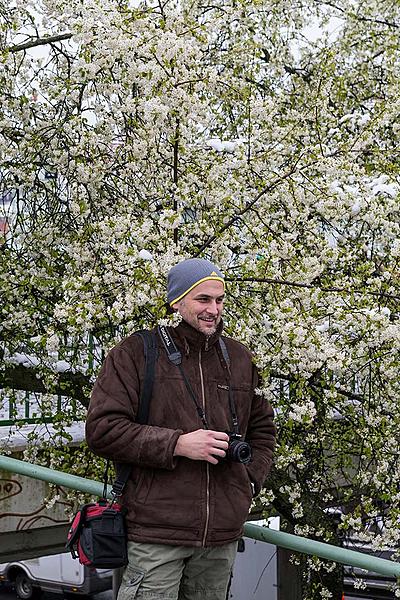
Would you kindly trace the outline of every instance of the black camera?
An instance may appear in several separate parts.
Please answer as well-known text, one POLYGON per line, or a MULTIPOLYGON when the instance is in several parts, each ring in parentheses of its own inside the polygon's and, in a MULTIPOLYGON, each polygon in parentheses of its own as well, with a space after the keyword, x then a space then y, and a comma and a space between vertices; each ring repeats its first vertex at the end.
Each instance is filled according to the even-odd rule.
POLYGON ((228 444, 228 448, 226 452, 226 459, 244 464, 248 464, 252 458, 252 451, 251 446, 247 442, 242 440, 242 436, 236 433, 227 431, 229 438, 228 444))

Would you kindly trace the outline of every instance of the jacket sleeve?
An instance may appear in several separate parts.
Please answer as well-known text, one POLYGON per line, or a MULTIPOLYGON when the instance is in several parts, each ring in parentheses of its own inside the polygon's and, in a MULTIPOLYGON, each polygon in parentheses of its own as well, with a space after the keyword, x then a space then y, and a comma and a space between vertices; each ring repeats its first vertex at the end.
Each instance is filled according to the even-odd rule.
MULTIPOLYGON (((273 410, 269 402, 261 395, 253 393, 251 412, 246 435, 246 439, 252 447, 253 456, 251 461, 247 466, 249 476, 255 487, 255 496, 259 493, 272 466, 273 453, 276 441, 276 430, 273 419, 273 410)), ((257 370, 253 366, 253 390, 259 386, 259 380, 257 370)))
POLYGON ((128 339, 134 349, 130 348, 126 340, 111 350, 105 360, 95 383, 91 396, 86 423, 86 440, 89 447, 95 454, 120 462, 126 462, 146 467, 173 469, 177 461, 173 454, 178 437, 183 433, 183 431, 135 423, 135 416, 138 410, 140 390, 140 374, 144 369, 143 347, 141 339, 136 335, 128 339), (141 356, 139 361, 135 356, 141 356))

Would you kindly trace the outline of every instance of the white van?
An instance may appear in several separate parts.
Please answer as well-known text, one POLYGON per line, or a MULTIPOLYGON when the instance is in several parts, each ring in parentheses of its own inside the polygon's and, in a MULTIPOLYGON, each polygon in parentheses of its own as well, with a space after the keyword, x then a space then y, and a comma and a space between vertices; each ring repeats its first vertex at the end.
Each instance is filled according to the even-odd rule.
MULTIPOLYGON (((278 600, 278 570, 277 547, 273 544, 244 537, 239 544, 227 598, 227 600, 278 600)), ((279 516, 265 520, 253 521, 252 524, 263 526, 279 530, 280 522, 279 516)))
POLYGON ((14 586, 17 596, 23 600, 29 600, 39 596, 42 591, 49 592, 88 595, 107 590, 112 589, 112 569, 97 569, 81 565, 78 560, 73 559, 69 552, 60 554, 0 564, 0 582, 8 582, 14 586))

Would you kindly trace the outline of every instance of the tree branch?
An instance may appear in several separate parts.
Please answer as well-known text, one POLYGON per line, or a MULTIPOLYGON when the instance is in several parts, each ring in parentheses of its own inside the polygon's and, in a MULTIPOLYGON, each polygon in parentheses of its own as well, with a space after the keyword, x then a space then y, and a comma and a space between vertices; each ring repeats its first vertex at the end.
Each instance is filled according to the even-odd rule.
POLYGON ((237 221, 257 203, 263 195, 271 192, 293 174, 295 170, 295 167, 293 167, 285 174, 276 179, 276 180, 267 186, 252 200, 246 203, 245 207, 231 218, 218 232, 208 238, 202 245, 194 255, 194 258, 198 256, 218 238, 222 233, 228 229, 237 221))
MULTIPOLYGON (((334 386, 335 391, 339 394, 350 399, 357 400, 361 402, 365 400, 365 398, 363 395, 359 394, 334 386)), ((277 371, 271 371, 270 373, 271 377, 287 381, 294 382, 297 380, 295 376, 291 375, 284 374, 277 371)), ((315 381, 311 384, 313 388, 319 388, 322 390, 330 391, 331 389, 330 387, 321 385, 319 382, 317 384, 315 381)))
POLYGON ((49 44, 61 41, 72 38, 73 33, 66 33, 62 34, 59 34, 42 38, 38 38, 24 43, 12 46, 7 49, 10 53, 15 53, 31 48, 49 44))
POLYGON ((225 281, 241 282, 264 283, 275 285, 285 285, 293 287, 312 289, 318 289, 322 292, 340 292, 362 294, 378 297, 383 297, 395 300, 400 300, 400 296, 389 294, 385 292, 369 291, 362 289, 353 289, 337 287, 318 287, 317 285, 270 278, 248 277, 226 277, 225 281))
MULTIPOLYGON (((395 28, 399 28, 399 24, 386 20, 377 18, 367 17, 360 14, 353 14, 352 16, 357 20, 365 22, 370 22, 385 25, 389 27, 395 28)), ((348 7, 344 8, 339 6, 333 2, 327 1, 326 0, 320 4, 332 7, 339 12, 341 12, 344 16, 348 16, 348 7)))
POLYGON ((0 372, 0 388, 8 388, 25 391, 41 393, 58 394, 78 400, 83 406, 87 408, 89 403, 89 390, 91 386, 90 378, 80 373, 74 373, 70 372, 58 373, 50 372, 52 376, 56 375, 57 379, 57 383, 53 386, 48 386, 44 381, 38 369, 27 367, 20 365, 8 365, 5 370, 0 372))
MULTIPOLYGON (((179 120, 177 120, 174 139, 173 142, 173 180, 174 188, 173 211, 176 213, 178 209, 177 194, 178 177, 179 155, 179 139, 180 135, 179 126, 179 120)), ((176 226, 173 232, 175 246, 177 246, 178 242, 179 229, 176 226)))

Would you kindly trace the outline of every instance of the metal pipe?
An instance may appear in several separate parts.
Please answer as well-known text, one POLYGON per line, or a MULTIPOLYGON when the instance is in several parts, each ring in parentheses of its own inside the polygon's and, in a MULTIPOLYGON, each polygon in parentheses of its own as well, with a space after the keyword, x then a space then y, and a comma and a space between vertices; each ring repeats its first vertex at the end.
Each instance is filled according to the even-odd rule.
MULTIPOLYGON (((380 574, 395 577, 400 577, 400 564, 392 561, 347 549, 295 535, 258 526, 247 522, 244 527, 244 533, 247 537, 266 542, 305 554, 313 555, 342 564, 357 567, 380 574)), ((9 471, 91 494, 97 496, 101 496, 103 491, 103 483, 72 475, 5 456, 0 455, 0 468, 9 471)), ((108 486, 108 496, 112 487, 108 486)))
MULTIPOLYGON (((11 472, 16 473, 72 489, 73 489, 101 497, 103 494, 103 483, 58 471, 45 467, 33 464, 6 456, 0 455, 0 468, 11 472)), ((108 497, 110 494, 111 486, 108 486, 108 497)))
POLYGON ((367 554, 321 542, 295 535, 255 525, 247 522, 244 527, 245 536, 258 540, 263 541, 298 552, 316 556, 342 564, 361 568, 366 570, 393 577, 400 577, 400 564, 396 562, 380 558, 367 554))

